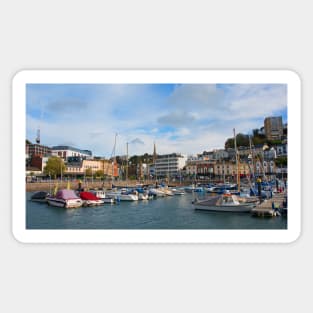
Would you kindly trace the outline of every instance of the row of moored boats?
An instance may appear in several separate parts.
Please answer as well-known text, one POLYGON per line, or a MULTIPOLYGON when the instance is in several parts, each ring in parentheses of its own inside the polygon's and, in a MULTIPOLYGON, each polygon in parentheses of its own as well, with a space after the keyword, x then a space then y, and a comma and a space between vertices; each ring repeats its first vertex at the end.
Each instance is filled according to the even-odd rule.
POLYGON ((36 192, 31 197, 32 201, 47 203, 53 206, 68 208, 74 208, 82 206, 93 206, 102 205, 106 203, 113 204, 122 201, 127 201, 150 200, 157 197, 161 197, 178 195, 182 195, 186 193, 182 189, 170 188, 163 186, 159 187, 155 187, 145 188, 141 187, 131 188, 115 188, 106 190, 100 189, 93 189, 86 191, 82 190, 62 189, 58 190, 52 196, 50 193, 43 191, 36 192))

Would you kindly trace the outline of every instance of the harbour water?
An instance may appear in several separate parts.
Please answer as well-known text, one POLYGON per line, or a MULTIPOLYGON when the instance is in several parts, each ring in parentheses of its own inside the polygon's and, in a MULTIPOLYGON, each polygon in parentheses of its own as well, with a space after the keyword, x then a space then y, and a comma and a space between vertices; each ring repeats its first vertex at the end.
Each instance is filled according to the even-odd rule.
POLYGON ((248 213, 207 212, 194 210, 192 203, 195 195, 189 194, 158 198, 154 200, 149 200, 126 202, 121 202, 117 204, 106 204, 96 207, 84 207, 73 209, 66 209, 30 201, 32 193, 26 192, 26 228, 29 229, 287 229, 287 217, 281 216, 269 218, 253 217, 248 213))

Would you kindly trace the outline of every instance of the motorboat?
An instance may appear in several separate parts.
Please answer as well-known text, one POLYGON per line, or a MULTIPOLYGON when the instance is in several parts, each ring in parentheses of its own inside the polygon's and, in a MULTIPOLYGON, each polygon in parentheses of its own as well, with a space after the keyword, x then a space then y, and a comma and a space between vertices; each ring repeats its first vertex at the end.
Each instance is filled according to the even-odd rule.
POLYGON ((86 191, 84 191, 79 193, 79 197, 82 199, 84 207, 85 206, 95 206, 104 204, 104 201, 95 195, 94 193, 86 191))
POLYGON ((115 190, 107 191, 106 194, 107 197, 113 198, 117 201, 137 201, 138 199, 138 193, 137 193, 124 189, 122 190, 115 190))
POLYGON ((51 195, 48 192, 44 191, 39 191, 37 192, 36 192, 32 195, 30 200, 35 202, 46 203, 47 201, 47 197, 51 195))
POLYGON ((75 208, 80 207, 83 205, 83 201, 79 196, 78 197, 74 191, 75 190, 67 189, 62 189, 58 191, 57 191, 55 195, 47 197, 47 201, 49 205, 60 207, 69 208, 75 208))
POLYGON ((104 203, 111 203, 111 204, 116 202, 115 199, 116 198, 110 197, 106 194, 104 190, 98 189, 100 190, 90 189, 92 190, 88 190, 92 193, 97 197, 100 198, 103 202, 104 203))
POLYGON ((139 185, 132 191, 136 191, 138 195, 138 200, 147 200, 149 199, 149 195, 147 190, 143 189, 142 186, 139 185))
POLYGON ((174 195, 172 191, 171 189, 170 191, 170 189, 166 187, 162 187, 161 190, 162 192, 163 190, 163 193, 167 196, 173 196, 174 195))
POLYGON ((185 195, 185 193, 182 189, 172 188, 171 190, 174 196, 175 195, 185 195))
POLYGON ((89 192, 93 193, 95 196, 101 199, 104 199, 106 197, 105 192, 104 190, 98 189, 90 189, 89 192))
POLYGON ((237 196, 232 194, 222 194, 224 195, 213 196, 203 200, 200 200, 196 199, 193 203, 194 207, 198 210, 202 210, 222 212, 250 212, 252 208, 257 204, 253 203, 245 202, 240 202, 237 196))
POLYGON ((166 195, 164 191, 160 188, 150 188, 149 191, 150 194, 156 197, 165 197, 166 195))
POLYGON ((185 191, 189 193, 196 192, 203 192, 204 190, 204 188, 203 187, 199 187, 194 185, 189 185, 191 186, 186 186, 184 189, 185 191))

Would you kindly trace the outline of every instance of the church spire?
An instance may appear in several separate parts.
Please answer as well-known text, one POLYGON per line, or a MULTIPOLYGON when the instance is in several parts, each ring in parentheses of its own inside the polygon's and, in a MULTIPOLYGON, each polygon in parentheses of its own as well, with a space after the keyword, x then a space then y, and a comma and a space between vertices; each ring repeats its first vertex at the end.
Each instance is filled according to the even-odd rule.
POLYGON ((154 149, 153 154, 153 158, 154 164, 157 157, 156 150, 156 145, 154 141, 154 149))

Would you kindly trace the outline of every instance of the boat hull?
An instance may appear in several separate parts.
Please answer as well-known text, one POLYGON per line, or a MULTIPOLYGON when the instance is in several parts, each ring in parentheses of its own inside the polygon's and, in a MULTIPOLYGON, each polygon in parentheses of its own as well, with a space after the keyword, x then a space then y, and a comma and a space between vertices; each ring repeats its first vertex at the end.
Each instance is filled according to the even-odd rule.
POLYGON ((107 196, 111 198, 113 198, 118 201, 137 201, 138 199, 138 195, 133 194, 129 194, 113 193, 107 192, 106 195, 107 196))
POLYGON ((224 205, 218 206, 208 206, 195 203, 194 204, 194 208, 197 210, 211 211, 218 212, 233 212, 250 213, 253 206, 249 205, 241 206, 243 205, 235 206, 228 206, 224 205))
POLYGON ((96 206, 103 205, 104 203, 104 201, 102 200, 83 200, 83 206, 96 206))
POLYGON ((67 200, 61 199, 47 198, 47 201, 49 205, 58 207, 69 208, 77 208, 82 206, 83 204, 82 200, 80 199, 67 200))

